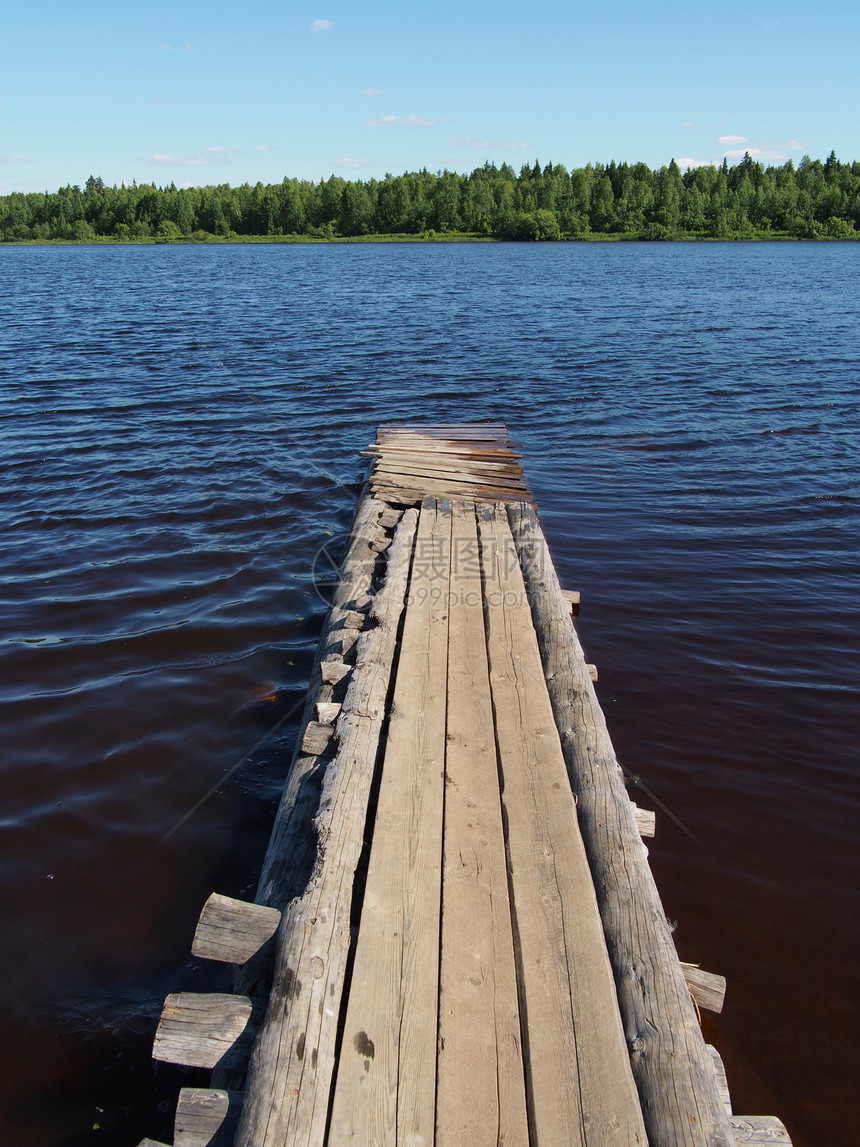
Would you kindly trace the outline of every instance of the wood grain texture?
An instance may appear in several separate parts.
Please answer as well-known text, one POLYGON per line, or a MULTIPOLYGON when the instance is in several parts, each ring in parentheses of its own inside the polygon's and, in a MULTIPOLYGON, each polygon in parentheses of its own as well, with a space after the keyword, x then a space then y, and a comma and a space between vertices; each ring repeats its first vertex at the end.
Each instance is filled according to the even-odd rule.
POLYGON ((713 1061, 715 1076, 718 1092, 728 1115, 732 1116, 732 1104, 727 1076, 724 1064, 722 1058, 717 1050, 714 1046, 709 1044, 707 1049, 711 1056, 713 1061))
POLYGON ((529 1143, 519 1012, 499 779, 484 623, 483 600, 474 503, 456 503, 453 508, 453 557, 474 554, 474 561, 456 559, 451 571, 447 700, 447 732, 441 940, 436 1147, 495 1147, 499 1142, 511 1147, 529 1143))
MULTIPOLYGON (((355 612, 362 616, 374 601, 373 586, 377 557, 370 544, 377 535, 379 522, 387 508, 384 502, 368 495, 359 504, 312 666, 300 730, 283 794, 276 815, 255 896, 256 903, 281 909, 304 891, 312 871, 318 843, 313 825, 319 806, 325 767, 317 755, 304 753, 302 747, 304 729, 315 717, 317 705, 331 703, 335 688, 346 689, 347 685, 339 685, 352 670, 339 653, 335 656, 329 653, 330 646, 339 644, 345 626, 355 612)), ((234 980, 234 990, 239 994, 254 996, 269 993, 271 977, 255 962, 250 962, 238 970, 234 980)), ((211 1081, 213 1087, 233 1089, 245 1086, 244 1068, 240 1070, 214 1070, 211 1081)))
POLYGON ((242 996, 218 993, 174 993, 166 998, 154 1041, 152 1057, 159 1061, 210 1069, 218 1065, 229 1068, 247 1062, 262 1013, 262 1004, 242 996))
POLYGON ((647 1143, 626 1048, 598 909, 543 672, 539 650, 511 532, 503 507, 480 507, 478 520, 485 599, 487 642, 507 836, 507 848, 518 967, 532 1142, 545 1144, 626 1145, 647 1143))
POLYGON ((726 980, 724 976, 718 974, 707 972, 696 965, 685 963, 681 963, 685 979, 692 998, 699 1007, 718 1014, 722 1011, 726 992, 726 980))
POLYGON ((499 460, 489 461, 484 458, 474 459, 464 455, 442 454, 438 452, 402 451, 392 451, 386 450, 376 456, 374 471, 379 472, 387 470, 399 471, 403 468, 411 467, 420 472, 427 470, 454 474, 458 472, 464 473, 469 477, 487 480, 502 478, 506 481, 511 480, 522 481, 522 467, 516 462, 499 460))
POLYGON ((429 462, 433 465, 454 466, 468 466, 470 470, 478 467, 486 474, 509 474, 518 477, 522 475, 524 469, 517 460, 521 455, 503 451, 478 451, 468 447, 464 448, 449 445, 423 446, 378 446, 362 452, 365 457, 393 463, 400 461, 425 463, 429 462))
POLYGON ((342 707, 341 703, 325 702, 318 702, 316 705, 317 718, 320 723, 331 726, 339 714, 342 707))
MULTIPOLYGON (((301 894, 314 855, 316 842, 306 829, 316 812, 320 794, 320 772, 316 756, 301 753, 301 736, 298 741, 264 861, 255 899, 259 903, 283 909, 292 897, 301 894)), ((302 729, 315 717, 315 703, 331 701, 331 686, 351 671, 340 659, 327 664, 337 668, 334 681, 325 682, 321 668, 329 642, 336 638, 346 616, 354 611, 357 601, 369 596, 377 558, 369 546, 377 532, 379 518, 387 507, 371 496, 362 500, 356 515, 311 672, 307 698, 301 724, 302 729)))
POLYGON ((279 933, 275 975, 266 1016, 253 1054, 245 1104, 236 1139, 237 1147, 279 1147, 283 1144, 323 1144, 334 1065, 337 1028, 350 942, 350 914, 354 880, 365 833, 368 799, 375 766, 399 621, 404 605, 417 516, 414 510, 403 515, 395 536, 385 582, 372 607, 373 626, 359 640, 357 661, 338 721, 338 751, 326 770, 314 827, 317 844, 314 872, 306 890, 287 907, 279 933))
POLYGON ((634 817, 633 810, 575 630, 542 532, 531 507, 511 505, 508 509, 542 653, 542 671, 548 685, 594 883, 597 890, 606 941, 618 991, 624 1030, 651 1145, 729 1147, 735 1140, 715 1084, 714 1073, 634 817))
POLYGON ((422 507, 395 686, 354 965, 332 1111, 328 1144, 432 1143, 434 1135, 444 772, 448 635, 447 593, 451 538, 451 506, 426 501, 422 507))
POLYGON ((327 748, 330 740, 334 733, 334 727, 330 724, 326 724, 316 721, 310 721, 305 728, 301 747, 303 755, 321 755, 327 748))
POLYGON ((274 937, 281 920, 281 911, 212 893, 206 902, 200 916, 191 947, 192 954, 198 957, 238 964, 243 964, 260 955, 274 937))
POLYGON ((656 815, 654 811, 642 809, 633 802, 633 809, 635 821, 640 837, 654 838, 656 830, 656 815))
POLYGON ((219 1089, 183 1088, 179 1095, 174 1126, 174 1147, 232 1147, 243 1099, 242 1092, 219 1089))
POLYGON ((791 1145, 791 1140, 789 1134, 783 1123, 777 1117, 767 1116, 737 1116, 733 1115, 730 1120, 735 1144, 740 1145, 757 1143, 791 1145))

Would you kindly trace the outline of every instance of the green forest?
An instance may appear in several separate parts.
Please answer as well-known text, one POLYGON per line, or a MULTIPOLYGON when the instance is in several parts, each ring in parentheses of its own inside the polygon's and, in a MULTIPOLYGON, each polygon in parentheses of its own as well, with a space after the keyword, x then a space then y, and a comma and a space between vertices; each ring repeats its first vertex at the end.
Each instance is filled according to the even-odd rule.
POLYGON ((468 174, 422 171, 364 181, 349 181, 336 176, 316 182, 285 178, 282 182, 181 188, 146 184, 110 186, 92 175, 83 188, 69 185, 53 193, 13 193, 0 197, 0 238, 5 242, 90 242, 99 240, 148 242, 227 241, 253 238, 327 240, 390 237, 537 240, 627 239, 636 240, 705 239, 848 239, 860 237, 860 162, 841 163, 832 152, 825 162, 804 157, 797 165, 764 166, 747 155, 738 164, 681 169, 675 161, 656 170, 643 163, 596 164, 570 170, 561 165, 524 165, 518 175, 511 166, 487 163, 468 174))

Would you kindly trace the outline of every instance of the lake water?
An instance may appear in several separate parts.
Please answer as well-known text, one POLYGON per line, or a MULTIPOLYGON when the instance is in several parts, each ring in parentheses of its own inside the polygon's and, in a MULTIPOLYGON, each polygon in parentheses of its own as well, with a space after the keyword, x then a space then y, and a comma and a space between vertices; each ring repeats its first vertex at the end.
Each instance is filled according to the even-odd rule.
POLYGON ((728 976, 725 1012, 703 1024, 725 1059, 736 1111, 782 1116, 799 1146, 856 1142, 860 788, 857 763, 860 509, 860 244, 427 245, 0 248, 0 459, 0 701, 3 733, 0 862, 4 958, 0 986, 0 1141, 23 1147, 134 1145, 145 1135, 168 1140, 177 1090, 206 1076, 151 1064, 151 1039, 165 993, 224 987, 223 973, 193 962, 189 945, 201 904, 212 890, 251 898, 292 746, 291 707, 302 697, 325 606, 314 588, 315 554, 349 527, 365 466, 358 454, 384 419, 503 419, 518 441, 563 584, 582 591, 580 630, 621 762, 640 780, 633 799, 658 813, 650 857, 682 958, 728 976))

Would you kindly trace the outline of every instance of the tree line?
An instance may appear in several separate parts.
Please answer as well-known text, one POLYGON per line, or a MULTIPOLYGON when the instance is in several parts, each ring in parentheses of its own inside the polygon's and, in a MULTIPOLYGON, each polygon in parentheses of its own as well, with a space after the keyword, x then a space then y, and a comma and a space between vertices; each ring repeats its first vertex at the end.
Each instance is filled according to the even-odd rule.
POLYGON ((417 236, 460 235, 515 240, 548 240, 611 237, 651 240, 682 238, 860 238, 860 162, 841 163, 832 152, 825 162, 804 157, 800 162, 766 167, 747 155, 735 165, 703 166, 682 171, 675 161, 654 170, 643 163, 590 164, 568 171, 563 165, 524 165, 518 175, 511 166, 486 163, 469 174, 421 171, 353 182, 334 175, 316 182, 285 178, 282 182, 181 188, 146 184, 111 186, 91 175, 83 188, 69 185, 53 193, 13 193, 0 197, 0 237, 4 242, 113 240, 202 241, 250 236, 324 239, 397 235, 417 236))

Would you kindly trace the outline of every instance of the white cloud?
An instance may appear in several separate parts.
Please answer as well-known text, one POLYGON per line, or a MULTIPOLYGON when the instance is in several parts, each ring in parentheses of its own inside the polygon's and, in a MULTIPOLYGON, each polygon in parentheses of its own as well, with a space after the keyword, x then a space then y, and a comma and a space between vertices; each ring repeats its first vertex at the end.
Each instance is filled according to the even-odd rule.
POLYGON ((170 52, 178 51, 193 52, 194 50, 193 46, 187 42, 183 42, 178 46, 165 43, 159 44, 159 50, 170 52))
POLYGON ((764 143, 759 145, 753 143, 745 137, 733 136, 723 136, 718 142, 725 143, 747 144, 720 152, 720 156, 731 162, 739 160, 748 154, 751 159, 762 162, 785 162, 789 157, 791 152, 805 151, 805 146, 802 142, 793 139, 786 143, 764 143))
POLYGON ((167 106, 174 105, 175 101, 171 99, 152 99, 149 104, 156 106, 167 106))
POLYGON ((367 96, 380 96, 384 93, 382 87, 370 88, 372 87, 369 87, 362 89, 361 94, 367 96))
POLYGON ((687 121, 682 124, 684 129, 693 130, 698 130, 700 127, 700 125, 692 121, 687 121))
POLYGON ((432 127, 448 121, 447 117, 441 118, 426 118, 413 115, 401 117, 391 114, 364 121, 366 126, 379 127, 389 127, 400 126, 410 128, 432 127))
POLYGON ((227 157, 238 154, 241 154, 240 149, 220 147, 211 147, 202 149, 204 155, 222 156, 227 157))
POLYGON ((347 157, 334 161, 334 166, 343 169, 358 169, 367 167, 372 165, 372 161, 368 159, 358 159, 347 157))
POLYGON ((777 147, 765 147, 761 148, 752 146, 745 148, 740 148, 726 151, 725 155, 728 160, 737 159, 741 159, 748 154, 752 160, 784 160, 788 158, 784 149, 777 147))
POLYGON ((676 159, 677 164, 681 170, 685 170, 689 168, 698 168, 706 166, 718 166, 718 162, 711 160, 700 160, 687 157, 676 159))
POLYGON ((273 152, 279 149, 275 147, 270 145, 264 144, 255 145, 254 150, 258 152, 273 152))
POLYGON ((334 24, 332 21, 325 19, 316 19, 311 26, 311 32, 325 32, 330 31, 334 28, 334 24))
POLYGON ((519 141, 517 142, 505 142, 498 145, 501 147, 507 149, 519 148, 530 149, 532 145, 527 141, 519 141))
POLYGON ((0 156, 0 164, 7 165, 16 165, 26 163, 29 161, 21 156, 0 156))

